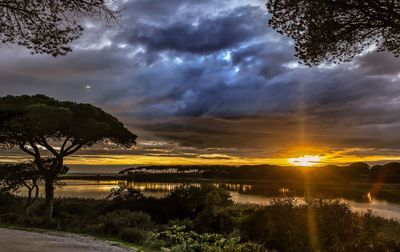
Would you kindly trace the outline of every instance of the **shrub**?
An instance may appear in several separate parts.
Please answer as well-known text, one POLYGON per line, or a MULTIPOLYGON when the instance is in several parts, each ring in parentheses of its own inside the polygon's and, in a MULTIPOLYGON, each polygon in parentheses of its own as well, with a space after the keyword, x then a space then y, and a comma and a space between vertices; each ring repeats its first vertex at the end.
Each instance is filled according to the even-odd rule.
POLYGON ((142 244, 147 238, 147 232, 142 229, 134 228, 122 228, 119 234, 119 237, 124 240, 128 242, 139 244, 142 244))
POLYGON ((200 232, 207 232, 227 234, 232 233, 238 226, 239 221, 240 217, 240 211, 238 211, 236 206, 230 206, 226 207, 207 207, 201 212, 197 215, 194 221, 195 229, 200 232))
POLYGON ((186 231, 186 227, 182 226, 172 226, 161 232, 153 234, 153 239, 163 240, 167 246, 169 246, 173 252, 216 252, 220 251, 239 252, 251 252, 264 251, 261 245, 249 242, 245 243, 241 243, 239 237, 235 237, 227 238, 222 235, 213 233, 206 233, 200 234, 193 231, 186 231))
POLYGON ((63 212, 64 214, 77 215, 93 215, 96 209, 92 207, 88 204, 90 200, 85 200, 84 205, 82 200, 78 199, 72 199, 74 200, 68 199, 57 199, 54 203, 54 215, 56 216, 60 213, 58 212, 63 212))
POLYGON ((203 186, 199 187, 195 186, 181 186, 170 192, 163 201, 164 201, 164 205, 163 209, 167 212, 170 219, 181 218, 179 219, 189 218, 193 218, 202 211, 207 208, 219 207, 231 205, 233 203, 228 192, 226 190, 213 187, 209 186, 203 186))
POLYGON ((9 212, 11 213, 5 213, 0 215, 0 222, 3 223, 10 224, 14 224, 23 218, 23 215, 15 213, 13 213, 9 212))
POLYGON ((317 250, 329 252, 348 251, 400 251, 400 239, 399 230, 392 232, 388 232, 388 228, 391 230, 400 225, 391 226, 391 222, 375 216, 370 213, 362 214, 352 213, 350 207, 345 203, 335 200, 306 199, 305 202, 298 201, 291 199, 278 199, 273 201, 268 205, 264 207, 251 209, 241 214, 240 229, 240 234, 244 239, 261 243, 265 245, 268 249, 286 252, 309 251, 313 251, 317 250))
POLYGON ((83 229, 85 233, 93 234, 96 235, 94 234, 99 234, 103 232, 103 225, 99 224, 94 224, 96 225, 89 225, 87 226, 83 229))
POLYGON ((0 191, 0 214, 10 212, 14 212, 18 213, 21 212, 21 206, 23 203, 23 198, 17 197, 8 192, 4 192, 0 191))
POLYGON ((144 195, 139 190, 131 188, 123 187, 118 187, 120 188, 115 188, 111 189, 111 191, 108 197, 106 198, 108 199, 115 202, 128 201, 142 199, 144 198, 144 195))
POLYGON ((131 212, 127 210, 119 210, 107 214, 99 218, 99 221, 103 226, 104 233, 109 234, 115 235, 119 234, 120 230, 124 228, 133 227, 139 229, 146 230, 150 230, 154 225, 151 220, 151 218, 148 214, 141 212, 131 212))

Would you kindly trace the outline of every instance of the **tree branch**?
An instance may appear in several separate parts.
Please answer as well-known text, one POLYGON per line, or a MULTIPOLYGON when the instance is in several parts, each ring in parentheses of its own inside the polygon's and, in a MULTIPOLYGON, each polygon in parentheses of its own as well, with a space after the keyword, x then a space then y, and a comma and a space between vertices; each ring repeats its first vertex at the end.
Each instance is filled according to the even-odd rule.
POLYGON ((82 149, 83 144, 77 144, 79 145, 75 145, 77 146, 73 148, 69 151, 66 151, 64 155, 62 156, 67 156, 72 154, 79 150, 81 147, 82 149))
POLYGON ((78 145, 76 144, 71 143, 71 145, 66 148, 61 154, 63 155, 76 146, 78 145))
POLYGON ((30 145, 33 149, 35 153, 35 158, 40 158, 40 152, 38 148, 33 142, 34 141, 28 141, 30 145))
POLYGON ((39 138, 41 139, 40 145, 41 144, 43 146, 55 156, 58 157, 60 155, 54 148, 49 145, 44 137, 39 138))
POLYGON ((22 143, 21 145, 20 143, 19 148, 26 153, 35 157, 37 155, 35 153, 31 151, 26 148, 25 147, 22 143))
POLYGON ((67 137, 63 143, 61 147, 60 154, 63 152, 66 145, 70 139, 70 137, 67 137))

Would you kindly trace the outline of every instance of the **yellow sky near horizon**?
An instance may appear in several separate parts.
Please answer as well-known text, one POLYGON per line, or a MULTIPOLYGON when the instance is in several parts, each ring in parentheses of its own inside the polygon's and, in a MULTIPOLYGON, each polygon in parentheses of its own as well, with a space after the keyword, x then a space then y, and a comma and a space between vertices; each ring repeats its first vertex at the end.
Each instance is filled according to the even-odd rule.
MULTIPOLYGON (((134 155, 76 155, 65 159, 65 164, 70 165, 99 165, 103 166, 108 165, 256 165, 261 164, 282 165, 282 166, 296 164, 289 161, 292 158, 301 158, 309 155, 305 154, 291 157, 263 158, 219 157, 215 156, 211 157, 165 157, 156 156, 134 155)), ((345 156, 335 157, 330 154, 326 155, 318 155, 320 161, 312 161, 316 166, 320 166, 330 164, 343 165, 356 162, 364 162, 368 163, 385 162, 400 160, 400 156, 382 156, 378 155, 361 157, 359 156, 345 156)), ((16 156, 9 158, 0 158, 0 162, 12 162, 30 159, 27 156, 15 157, 16 156)))
MULTIPOLYGON (((357 162, 364 162, 372 164, 379 163, 383 163, 400 160, 400 153, 387 153, 382 150, 354 148, 340 149, 319 148, 313 147, 300 146, 296 147, 288 148, 272 153, 267 153, 263 156, 242 156, 230 154, 212 153, 205 154, 203 153, 193 153, 187 156, 169 155, 165 152, 164 155, 144 154, 137 154, 134 149, 130 155, 129 152, 116 154, 111 151, 106 151, 102 153, 91 153, 87 151, 65 158, 65 164, 77 166, 116 166, 121 165, 125 166, 134 165, 250 165, 267 164, 284 166, 289 165, 304 164, 304 158, 306 166, 319 166, 331 164, 342 165, 357 162)), ((16 162, 29 159, 31 157, 15 152, 9 155, 4 152, 0 152, 0 162, 16 162)))

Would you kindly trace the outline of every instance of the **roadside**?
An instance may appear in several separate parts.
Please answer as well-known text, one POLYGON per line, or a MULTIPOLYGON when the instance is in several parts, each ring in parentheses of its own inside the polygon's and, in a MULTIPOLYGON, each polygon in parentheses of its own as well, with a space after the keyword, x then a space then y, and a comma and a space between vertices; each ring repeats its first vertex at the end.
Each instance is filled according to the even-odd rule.
POLYGON ((36 252, 51 252, 55 251, 60 252, 76 252, 80 251, 97 252, 130 252, 139 251, 133 248, 121 247, 122 244, 118 242, 107 241, 98 239, 90 236, 86 236, 69 233, 49 231, 31 231, 12 229, 4 228, 0 228, 0 251, 36 252))

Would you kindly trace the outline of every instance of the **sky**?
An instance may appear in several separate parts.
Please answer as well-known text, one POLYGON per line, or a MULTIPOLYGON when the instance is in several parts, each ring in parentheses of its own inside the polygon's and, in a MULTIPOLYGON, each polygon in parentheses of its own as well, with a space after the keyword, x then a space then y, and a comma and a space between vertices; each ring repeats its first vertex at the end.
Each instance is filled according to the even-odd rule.
MULTIPOLYGON (((317 155, 321 157, 321 164, 361 161, 377 163, 399 160, 400 130, 400 60, 389 53, 378 53, 369 48, 349 63, 334 65, 327 63, 312 68, 301 65, 294 56, 293 41, 278 34, 267 26, 268 16, 264 1, 256 0, 131 0, 126 2, 119 23, 110 27, 94 20, 86 20, 84 35, 72 44, 73 52, 65 56, 31 55, 28 50, 17 46, 0 46, 0 95, 43 94, 59 99, 94 104, 120 119, 130 130, 139 136, 137 146, 131 149, 102 145, 83 150, 67 159, 67 163, 83 170, 93 167, 118 167, 142 164, 288 164, 288 159, 305 155, 317 155)), ((0 152, 0 161, 11 161, 22 158, 17 150, 0 152)))

